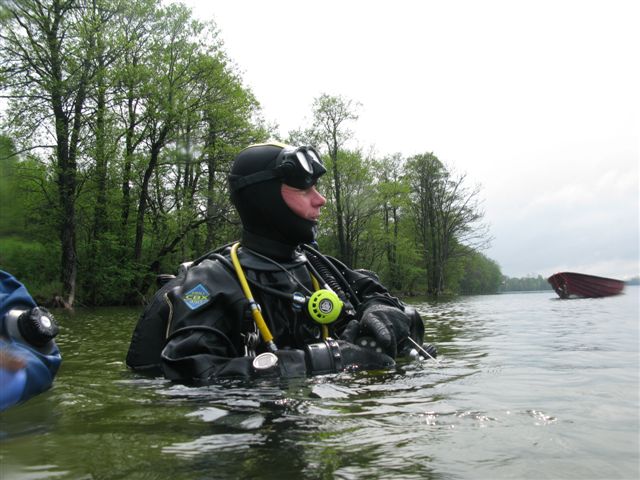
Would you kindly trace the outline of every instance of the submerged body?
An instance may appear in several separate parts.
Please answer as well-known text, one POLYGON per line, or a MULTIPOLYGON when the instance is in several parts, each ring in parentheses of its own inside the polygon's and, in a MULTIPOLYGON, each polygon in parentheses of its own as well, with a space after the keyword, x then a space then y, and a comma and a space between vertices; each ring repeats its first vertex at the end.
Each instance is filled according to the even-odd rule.
MULTIPOLYGON (((250 312, 250 304, 241 287, 231 262, 230 251, 228 247, 186 268, 174 279, 161 288, 143 314, 133 336, 126 363, 134 369, 163 375, 170 379, 201 383, 227 377, 248 377, 261 374, 253 365, 255 356, 269 351, 268 345, 261 339, 250 312)), ((392 356, 363 348, 342 340, 349 323, 357 319, 357 313, 388 308, 395 309, 410 320, 412 338, 422 344, 424 329, 420 316, 393 296, 373 277, 347 268, 335 259, 327 259, 348 284, 339 293, 350 299, 340 319, 328 325, 324 336, 323 325, 311 319, 303 304, 294 302, 294 295, 310 296, 315 291, 308 254, 317 257, 317 252, 298 250, 290 261, 274 262, 247 248, 239 248, 239 259, 277 348, 275 355, 279 358, 277 374, 287 376, 339 371, 339 365, 321 367, 314 363, 306 346, 323 343, 327 336, 338 341, 342 368, 384 368, 394 364, 392 356)), ((409 353, 411 341, 402 342, 402 353, 409 353)))
POLYGON ((422 346, 424 329, 421 317, 389 294, 374 275, 352 269, 310 247, 315 241, 318 218, 326 200, 316 189, 317 181, 326 171, 317 152, 311 147, 295 147, 275 143, 249 146, 236 156, 229 177, 231 199, 242 221, 242 246, 226 247, 208 254, 184 268, 176 277, 160 289, 144 312, 135 330, 126 362, 133 369, 162 373, 166 378, 186 382, 209 383, 221 378, 266 375, 289 376, 335 372, 347 369, 378 369, 392 366, 397 356, 407 354, 415 344, 422 346))

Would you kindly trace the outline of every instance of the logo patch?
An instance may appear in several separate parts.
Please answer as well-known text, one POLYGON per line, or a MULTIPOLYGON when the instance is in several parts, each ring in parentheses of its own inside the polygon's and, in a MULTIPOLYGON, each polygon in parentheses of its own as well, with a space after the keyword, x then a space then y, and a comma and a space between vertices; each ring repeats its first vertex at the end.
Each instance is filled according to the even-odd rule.
POLYGON ((192 310, 195 310, 209 302, 210 298, 210 293, 202 284, 198 284, 197 286, 192 289, 183 296, 183 300, 188 307, 192 310))

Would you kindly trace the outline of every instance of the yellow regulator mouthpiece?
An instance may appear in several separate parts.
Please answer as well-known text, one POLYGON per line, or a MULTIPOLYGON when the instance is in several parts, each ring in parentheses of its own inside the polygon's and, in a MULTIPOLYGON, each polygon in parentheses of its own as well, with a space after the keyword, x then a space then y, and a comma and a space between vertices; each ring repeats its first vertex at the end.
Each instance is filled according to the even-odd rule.
POLYGON ((312 319, 321 324, 329 324, 335 321, 339 316, 343 307, 343 303, 335 293, 329 290, 321 289, 314 292, 310 298, 308 304, 308 311, 312 319))

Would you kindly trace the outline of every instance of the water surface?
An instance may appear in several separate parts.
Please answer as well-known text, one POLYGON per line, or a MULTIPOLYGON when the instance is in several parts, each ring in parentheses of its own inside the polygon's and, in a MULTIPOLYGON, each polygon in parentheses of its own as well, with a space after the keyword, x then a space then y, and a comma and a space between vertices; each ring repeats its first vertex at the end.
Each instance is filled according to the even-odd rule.
POLYGON ((259 478, 336 478, 453 479, 464 478, 635 479, 639 477, 639 370, 638 287, 628 287, 624 295, 602 299, 558 300, 553 292, 467 297, 444 303, 416 305, 424 317, 427 338, 439 345, 440 362, 403 363, 384 373, 347 373, 286 381, 275 380, 252 383, 234 381, 203 388, 190 388, 140 376, 126 370, 124 359, 138 311, 130 308, 81 309, 72 315, 56 312, 62 328, 59 341, 64 360, 53 390, 0 414, 0 478, 126 479, 259 478))

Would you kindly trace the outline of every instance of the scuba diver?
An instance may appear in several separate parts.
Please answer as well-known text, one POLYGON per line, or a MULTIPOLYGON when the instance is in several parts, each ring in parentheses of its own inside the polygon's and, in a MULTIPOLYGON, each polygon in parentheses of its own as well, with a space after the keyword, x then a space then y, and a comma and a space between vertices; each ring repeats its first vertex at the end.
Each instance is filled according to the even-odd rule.
POLYGON ((163 375, 169 379, 186 383, 207 384, 222 378, 249 378, 263 375, 284 377, 333 373, 345 370, 375 370, 394 366, 396 357, 409 356, 436 357, 435 346, 423 346, 424 325, 418 313, 391 295, 372 272, 351 269, 336 259, 321 254, 315 245, 318 216, 326 201, 316 188, 317 181, 326 171, 319 155, 312 147, 296 147, 279 143, 250 145, 235 157, 228 179, 231 199, 242 221, 242 240, 213 251, 192 262, 182 264, 176 276, 169 276, 142 314, 134 331, 126 360, 128 366, 137 371, 163 375))
POLYGON ((0 412, 11 406, 24 401, 50 388, 61 363, 61 354, 54 340, 58 332, 58 327, 51 313, 44 308, 38 306, 25 287, 15 277, 0 269, 0 412))

